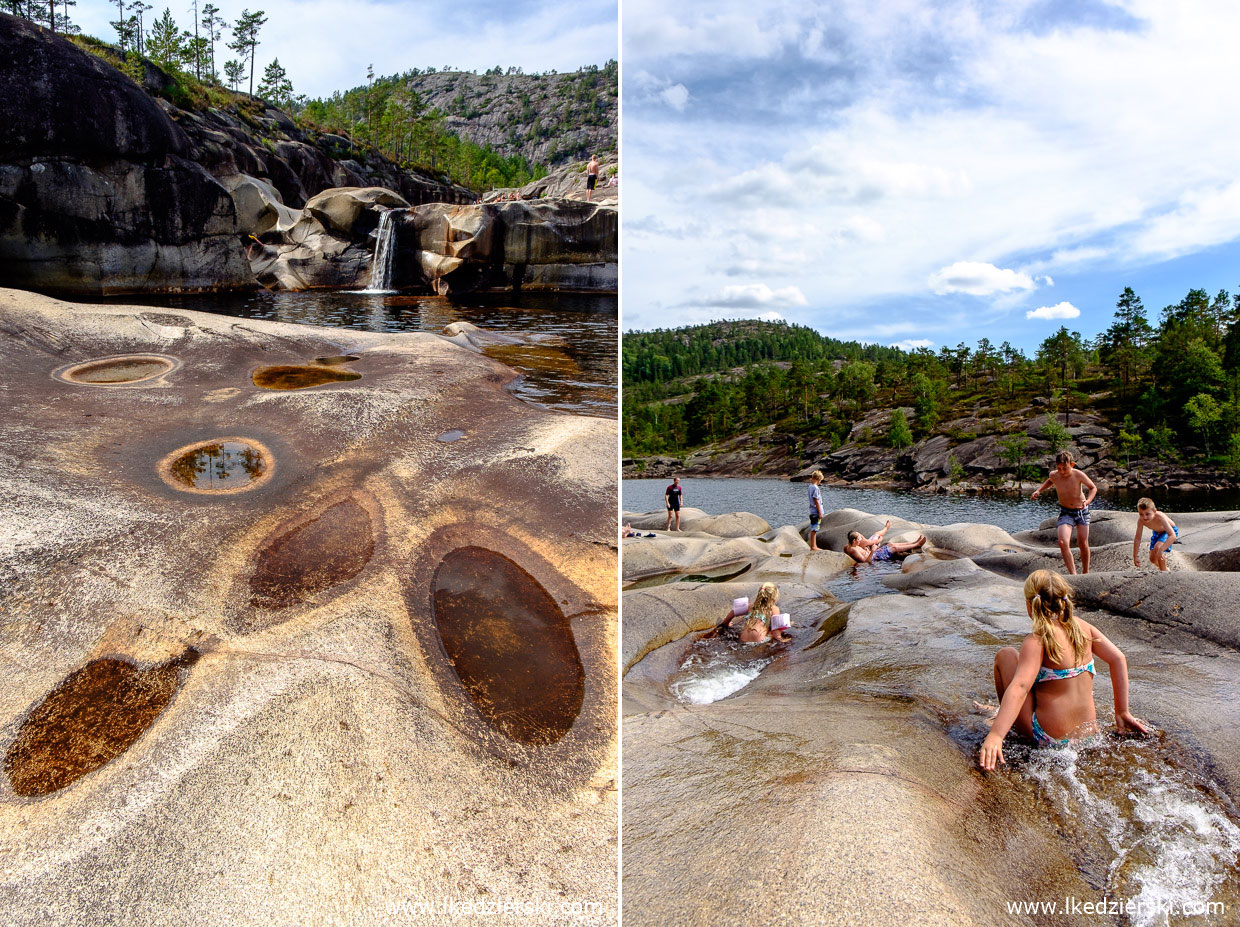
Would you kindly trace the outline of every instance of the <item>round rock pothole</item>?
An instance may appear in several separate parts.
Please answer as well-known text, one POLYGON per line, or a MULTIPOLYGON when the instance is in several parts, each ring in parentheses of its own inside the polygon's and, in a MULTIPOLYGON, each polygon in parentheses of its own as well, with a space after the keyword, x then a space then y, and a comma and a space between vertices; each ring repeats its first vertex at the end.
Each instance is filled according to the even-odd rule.
POLYGON ((265 446, 255 440, 238 437, 222 437, 184 446, 166 455, 157 466, 158 473, 167 484, 180 491, 208 494, 233 494, 253 489, 267 482, 275 471, 275 463, 272 454, 265 446))
POLYGON ((128 386, 153 380, 174 369, 179 363, 175 358, 154 354, 135 354, 96 359, 60 369, 53 373, 56 378, 68 383, 105 387, 128 386))

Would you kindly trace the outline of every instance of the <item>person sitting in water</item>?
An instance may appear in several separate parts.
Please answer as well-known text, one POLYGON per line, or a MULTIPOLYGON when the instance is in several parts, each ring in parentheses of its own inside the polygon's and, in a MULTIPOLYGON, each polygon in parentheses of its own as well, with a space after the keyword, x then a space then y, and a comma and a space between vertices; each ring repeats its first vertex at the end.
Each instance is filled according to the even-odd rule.
POLYGON ((791 641, 791 637, 781 628, 770 629, 771 618, 778 613, 777 606, 779 595, 778 587, 773 583, 767 582, 762 584, 752 603, 745 599, 737 599, 723 620, 713 629, 702 635, 699 640, 715 637, 726 639, 739 640, 743 643, 756 643, 771 639, 781 642, 791 641), (735 619, 749 616, 739 630, 734 624, 735 619))
POLYGON ((997 763, 1006 763, 1001 746, 1011 728, 1040 746, 1061 745, 1096 732, 1097 725, 1093 691, 1096 657, 1108 664, 1112 681, 1117 729, 1145 733, 1148 727, 1129 712, 1127 664, 1123 653, 1096 628, 1075 616, 1069 583, 1060 575, 1048 570, 1037 570, 1026 579, 1024 589, 1027 611, 1033 622, 1033 632, 1026 636, 1019 651, 1010 646, 999 649, 994 661, 994 679, 1000 706, 978 755, 981 768, 992 771, 997 763))
POLYGON ((927 543, 925 535, 919 535, 915 541, 882 543, 882 539, 892 526, 889 519, 883 528, 867 539, 858 531, 851 531, 848 535, 848 543, 843 550, 858 563, 893 561, 902 558, 913 552, 917 551, 927 543))
POLYGON ((1149 549, 1149 561, 1161 571, 1169 571, 1166 558, 1171 546, 1178 540, 1179 534, 1178 528, 1168 516, 1158 510, 1153 500, 1147 497, 1139 499, 1137 507, 1138 520, 1133 547, 1133 559, 1134 567, 1140 567, 1139 550, 1142 534, 1147 526, 1151 532, 1151 539, 1149 549))

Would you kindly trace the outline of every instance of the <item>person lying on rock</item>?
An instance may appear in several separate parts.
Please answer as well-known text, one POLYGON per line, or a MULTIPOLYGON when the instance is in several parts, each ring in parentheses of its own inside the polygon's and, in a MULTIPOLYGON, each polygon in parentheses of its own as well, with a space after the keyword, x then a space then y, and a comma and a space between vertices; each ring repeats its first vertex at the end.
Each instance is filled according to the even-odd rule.
POLYGON ((1126 660, 1123 653, 1096 628, 1075 616, 1070 586, 1060 574, 1039 569, 1027 578, 1024 589, 1027 611, 1033 622, 1033 632, 1026 636, 1019 651, 1009 646, 997 651, 992 672, 1000 705, 978 754, 981 768, 992 771, 998 763, 1006 763, 1001 745, 1011 729, 1040 746, 1065 745, 1098 732, 1093 690, 1096 657, 1108 664, 1112 681, 1116 727, 1121 731, 1147 732, 1147 726, 1129 712, 1129 689, 1126 660))
POLYGON ((1031 494, 1035 501, 1042 492, 1054 484, 1061 510, 1057 521, 1057 540, 1068 574, 1075 575, 1076 571, 1070 544, 1074 525, 1076 530, 1078 546, 1081 554, 1082 574, 1088 574, 1090 565, 1089 532, 1090 517, 1089 506, 1097 492, 1097 486, 1083 471, 1074 468, 1074 458, 1070 452, 1061 451, 1056 456, 1054 469, 1040 487, 1031 494))
POLYGON ((1159 511, 1152 499, 1145 497, 1139 500, 1137 507, 1138 520, 1133 547, 1133 562, 1135 567, 1140 567, 1139 550, 1142 534, 1147 526, 1151 532, 1151 538, 1149 550, 1149 561, 1161 571, 1165 572, 1169 571, 1166 556, 1179 536, 1178 528, 1166 514, 1159 511))
POLYGON ((913 542, 898 542, 882 543, 882 539, 890 529, 892 524, 889 519, 883 528, 867 539, 858 531, 851 531, 848 535, 848 542, 843 551, 858 563, 893 561, 904 557, 913 552, 917 551, 927 543, 925 535, 920 535, 913 542))
POLYGON ((759 643, 769 639, 786 642, 792 639, 782 628, 771 628, 771 619, 778 614, 779 590, 775 583, 767 582, 762 584, 752 603, 745 597, 735 599, 732 607, 722 621, 713 629, 697 638, 703 640, 717 637, 727 640, 738 640, 743 643, 759 643), (734 620, 748 616, 741 629, 735 626, 734 620))

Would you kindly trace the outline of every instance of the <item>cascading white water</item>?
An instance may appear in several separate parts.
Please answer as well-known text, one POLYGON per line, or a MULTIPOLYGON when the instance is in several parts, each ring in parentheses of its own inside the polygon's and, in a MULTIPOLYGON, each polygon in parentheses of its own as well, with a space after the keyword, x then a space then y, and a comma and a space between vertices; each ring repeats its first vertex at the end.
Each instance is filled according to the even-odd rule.
POLYGON ((375 251, 372 259, 370 284, 364 293, 393 292, 391 284, 395 252, 395 223, 393 217, 396 210, 386 210, 381 214, 377 232, 375 251))

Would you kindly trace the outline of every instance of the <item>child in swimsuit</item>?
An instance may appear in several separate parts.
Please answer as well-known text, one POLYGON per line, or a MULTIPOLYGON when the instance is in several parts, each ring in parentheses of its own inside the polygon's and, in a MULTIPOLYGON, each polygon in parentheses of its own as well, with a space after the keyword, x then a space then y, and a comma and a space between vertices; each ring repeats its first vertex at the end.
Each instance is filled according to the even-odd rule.
POLYGON ((1040 569, 1027 578, 1024 588, 1027 610, 1033 622, 1033 632, 1026 637, 1019 651, 1012 647, 1001 648, 994 661, 994 681, 1001 704, 990 730, 981 747, 978 760, 983 769, 994 770, 996 763, 1005 763, 1002 748, 1004 737, 1012 729, 1041 746, 1064 744, 1095 732, 1097 727, 1093 690, 1096 657, 1108 665, 1114 690, 1116 727, 1122 731, 1146 732, 1146 725, 1129 713, 1127 664, 1123 653, 1096 628, 1075 616, 1069 584, 1061 575, 1040 569))
POLYGON ((1139 500, 1137 508, 1138 520, 1133 548, 1133 562, 1135 567, 1140 567, 1139 546, 1144 529, 1148 527, 1152 533, 1149 549, 1149 561, 1161 571, 1168 571, 1166 556, 1179 536, 1179 531, 1170 517, 1158 510, 1153 500, 1147 497, 1139 500))
POLYGON ((776 614, 779 595, 778 587, 774 583, 766 582, 761 585, 752 603, 743 610, 732 608, 720 624, 700 637, 699 640, 717 636, 723 639, 738 640, 743 643, 761 643, 769 638, 782 643, 793 639, 782 629, 770 629, 770 618, 776 614), (741 630, 733 626, 734 619, 748 616, 741 630))
POLYGON ((911 542, 896 542, 882 543, 882 539, 892 526, 889 519, 883 528, 867 539, 858 531, 850 531, 844 551, 858 563, 891 561, 902 558, 924 546, 926 542, 925 535, 919 535, 917 539, 911 542))

